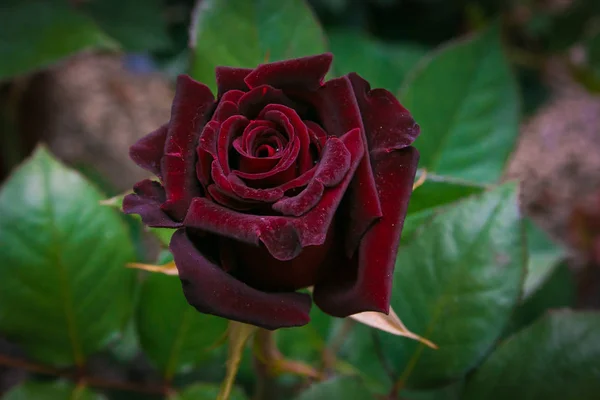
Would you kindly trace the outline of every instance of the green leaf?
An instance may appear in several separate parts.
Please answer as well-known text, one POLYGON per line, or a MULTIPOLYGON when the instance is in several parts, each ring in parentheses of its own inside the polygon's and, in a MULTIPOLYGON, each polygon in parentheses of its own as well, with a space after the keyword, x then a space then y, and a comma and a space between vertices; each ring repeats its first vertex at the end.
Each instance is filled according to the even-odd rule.
POLYGON ((446 46, 411 73, 401 91, 400 97, 405 107, 409 109, 423 132, 415 143, 421 154, 420 167, 436 173, 481 183, 494 182, 499 178, 507 158, 512 149, 518 132, 519 112, 519 97, 516 83, 507 60, 502 50, 499 28, 495 26, 469 39, 446 46))
POLYGON ((446 207, 466 197, 483 192, 485 187, 477 184, 444 176, 428 173, 425 182, 413 191, 410 201, 402 233, 402 243, 406 243, 415 234, 417 229, 446 207))
POLYGON ((330 328, 333 318, 320 310, 316 307, 312 307, 310 314, 310 321, 307 325, 290 329, 282 329, 277 332, 276 337, 278 348, 284 354, 286 358, 297 360, 302 360, 311 363, 321 362, 322 352, 326 346, 330 328))
POLYGON ((28 73, 36 69, 45 67, 63 58, 84 50, 95 49, 114 49, 118 47, 116 43, 99 29, 91 19, 73 9, 63 1, 49 2, 40 0, 15 2, 0 9, 0 61, 0 80, 6 79, 16 75, 28 73))
POLYGON ((384 88, 396 93, 399 89, 407 74, 425 54, 425 49, 418 46, 406 44, 391 44, 373 39, 357 31, 345 29, 346 30, 336 30, 328 33, 331 51, 334 55, 334 68, 337 75, 343 75, 355 71, 368 81, 373 88, 384 88))
POLYGON ((105 397, 95 393, 84 387, 77 387, 70 382, 64 381, 46 382, 44 383, 32 381, 27 381, 12 389, 1 398, 4 400, 104 400, 105 397))
POLYGON ((574 306, 576 301, 576 284, 568 265, 564 264, 559 264, 557 268, 553 268, 552 273, 546 278, 542 285, 519 305, 511 317, 511 321, 504 334, 513 333, 530 324, 549 310, 570 307, 574 306))
POLYGON ((439 389, 416 391, 409 391, 405 390, 400 393, 400 398, 404 400, 460 400, 464 386, 464 381, 459 381, 447 386, 439 389))
POLYGON ((335 399, 354 400, 365 400, 374 399, 374 395, 366 388, 360 380, 355 377, 338 377, 327 381, 314 384, 312 386, 295 398, 295 400, 331 400, 335 399))
POLYGON ((147 0, 143 2, 136 0, 91 0, 83 3, 83 9, 91 15, 101 28, 120 43, 124 50, 136 52, 158 50, 163 50, 171 45, 171 41, 168 35, 166 20, 163 15, 163 0, 147 0))
POLYGON ((133 260, 133 248, 126 228, 116 211, 98 204, 104 196, 77 173, 68 169, 57 161, 43 148, 38 148, 32 158, 16 170, 0 191, 0 252, 3 257, 0 266, 0 331, 25 349, 31 358, 45 363, 58 365, 83 364, 87 356, 103 348, 111 339, 120 334, 131 311, 133 300, 134 272, 124 267, 126 263, 133 260))
POLYGON ((351 363, 385 385, 390 386, 389 374, 401 382, 402 387, 413 388, 439 386, 461 378, 485 356, 502 332, 518 299, 525 265, 525 252, 517 203, 516 186, 510 183, 465 200, 437 215, 422 233, 400 250, 394 275, 394 285, 391 305, 408 329, 440 346, 438 350, 431 349, 418 342, 379 332, 373 334, 377 339, 376 345, 362 344, 363 351, 353 351, 357 346, 349 346, 348 358, 351 363), (361 367, 368 364, 380 367, 365 371, 361 367))
POLYGON ((197 366, 211 356, 210 347, 216 344, 224 335, 228 320, 200 313, 186 302, 178 277, 155 273, 148 276, 142 286, 137 313, 137 326, 140 342, 144 351, 160 370, 166 379, 171 379, 175 374, 186 371, 197 366))
POLYGON ((215 66, 247 67, 252 68, 262 63, 322 53, 326 51, 326 45, 324 35, 315 16, 303 0, 257 0, 253 1, 241 0, 202 0, 198 5, 193 20, 191 37, 192 57, 191 76, 208 85, 214 92, 216 88, 215 75, 215 66))
POLYGON ((527 234, 528 256, 527 275, 523 287, 523 298, 527 298, 533 294, 552 274, 565 256, 564 251, 549 239, 546 233, 539 228, 531 221, 527 219, 526 224, 527 234))
MULTIPOLYGON (((170 399, 173 400, 212 400, 216 399, 219 392, 220 386, 215 384, 199 383, 188 387, 183 391, 170 399)), ((229 400, 243 400, 247 399, 246 395, 239 388, 235 387, 232 390, 229 400)))
POLYGON ((597 399, 600 392, 600 342, 597 337, 600 330, 600 315, 596 312, 575 312, 566 310, 551 312, 530 326, 506 340, 488 358, 467 383, 464 400, 520 399, 525 400, 590 400, 597 399))

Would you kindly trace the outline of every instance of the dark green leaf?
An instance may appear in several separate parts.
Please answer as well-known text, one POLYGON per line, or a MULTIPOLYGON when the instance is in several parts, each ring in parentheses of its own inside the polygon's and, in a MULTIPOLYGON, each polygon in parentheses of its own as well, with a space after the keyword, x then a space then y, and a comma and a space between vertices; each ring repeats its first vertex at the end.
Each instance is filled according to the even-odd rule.
POLYGON ((467 383, 464 400, 503 400, 507 399, 532 400, 596 400, 600 391, 600 342, 597 337, 600 330, 600 314, 593 312, 575 312, 566 310, 551 312, 530 326, 506 340, 488 358, 467 383))
POLYGON ((539 288, 552 274, 561 261, 565 256, 564 251, 549 239, 546 233, 544 232, 530 221, 526 221, 528 254, 529 260, 528 259, 527 273, 523 288, 523 298, 527 298, 539 288))
POLYGON ((137 327, 141 345, 144 351, 168 380, 176 374, 194 367, 211 356, 210 347, 216 344, 223 337, 227 324, 227 320, 197 312, 185 299, 178 277, 156 273, 152 273, 147 277, 142 286, 137 313, 137 327))
POLYGON ((407 79, 400 96, 403 103, 411 112, 423 132, 415 143, 421 154, 420 167, 436 173, 481 183, 495 182, 499 177, 518 133, 519 101, 516 83, 502 49, 499 28, 495 26, 469 39, 451 44, 438 51, 425 63, 420 65, 407 79))
POLYGON ((77 387, 70 382, 62 381, 57 381, 50 383, 43 383, 32 381, 26 381, 11 390, 2 397, 3 400, 105 400, 104 396, 95 393, 84 387, 77 387))
MULTIPOLYGON (((199 384, 195 384, 187 388, 180 393, 172 397, 172 400, 212 400, 216 399, 219 392, 219 385, 211 384, 201 383, 199 384)), ((234 387, 231 393, 229 400, 243 400, 248 399, 240 388, 234 387)))
POLYGON ((349 346, 348 359, 353 365, 387 385, 391 385, 389 375, 401 380, 403 387, 426 387, 444 385, 451 381, 460 379, 484 357, 502 332, 518 299, 525 265, 525 253, 517 204, 515 184, 507 184, 458 203, 436 216, 423 232, 401 249, 398 255, 391 306, 409 329, 439 345, 439 350, 430 349, 418 342, 380 332, 375 333, 378 340, 374 346, 363 345, 364 349, 374 348, 380 351, 352 351, 358 346, 349 346), (363 364, 376 365, 373 357, 378 357, 380 367, 371 371, 362 370, 363 364), (385 369, 392 372, 386 376, 385 369))
POLYGON ((571 272, 566 264, 559 264, 558 267, 552 269, 552 271, 540 287, 522 302, 515 311, 507 328, 505 333, 513 333, 528 325, 541 316, 549 310, 575 306, 576 294, 575 292, 576 286, 571 272))
POLYGON ((95 48, 112 49, 116 48, 117 44, 97 27, 93 21, 84 15, 74 10, 63 1, 50 2, 37 0, 16 2, 0 8, 0 61, 0 80, 6 79, 16 75, 28 73, 36 69, 45 67, 63 58, 78 52, 95 48))
POLYGON ((446 387, 439 389, 416 391, 408 391, 406 390, 401 392, 400 397, 403 400, 460 400, 464 386, 464 381, 459 381, 446 387))
POLYGON ((412 192, 409 206, 402 233, 402 242, 404 243, 412 237, 416 229, 442 210, 451 204, 473 194, 481 193, 485 187, 468 182, 434 174, 429 173, 426 177, 426 181, 412 192))
POLYGON ((366 400, 375 399, 374 394, 367 390, 360 380, 355 377, 339 377, 323 382, 314 384, 308 389, 295 398, 295 400, 331 400, 335 399, 354 400, 366 400))
POLYGON ((369 81, 372 88, 384 88, 396 93, 399 89, 407 74, 425 54, 425 50, 419 46, 404 44, 389 44, 372 39, 357 31, 349 30, 337 30, 328 33, 331 51, 334 55, 334 68, 338 76, 352 72, 356 72, 369 81))
POLYGON ((214 91, 215 87, 215 66, 254 67, 262 63, 322 53, 326 51, 325 37, 317 20, 307 5, 303 0, 257 0, 253 1, 241 0, 201 0, 193 17, 192 42, 192 59, 191 76, 209 86, 214 91))
POLYGON ((277 332, 276 337, 278 346, 280 350, 287 358, 306 361, 312 363, 321 362, 322 352, 326 345, 330 326, 334 318, 324 313, 316 307, 312 307, 310 314, 310 323, 304 326, 291 329, 282 329, 277 332))
POLYGON ((547 45, 551 51, 558 52, 566 51, 570 47, 584 39, 585 34, 593 30, 594 20, 600 13, 600 3, 595 1, 583 0, 572 0, 568 5, 564 11, 556 13, 551 20, 551 28, 547 40, 547 45))
POLYGON ((169 47, 171 43, 167 31, 166 21, 163 15, 163 0, 147 0, 143 2, 136 0, 91 0, 83 3, 83 9, 91 15, 101 28, 120 43, 125 50, 135 52, 155 50, 162 50, 169 47))
POLYGON ((31 158, 13 174, 0 191, 0 246, 2 257, 0 268, 0 331, 22 346, 33 359, 50 364, 68 365, 75 363, 81 366, 88 355, 95 352, 120 333, 132 308, 134 271, 125 268, 125 263, 133 259, 133 249, 127 231, 117 212, 99 204, 103 196, 77 173, 64 167, 43 148, 39 148, 31 158))

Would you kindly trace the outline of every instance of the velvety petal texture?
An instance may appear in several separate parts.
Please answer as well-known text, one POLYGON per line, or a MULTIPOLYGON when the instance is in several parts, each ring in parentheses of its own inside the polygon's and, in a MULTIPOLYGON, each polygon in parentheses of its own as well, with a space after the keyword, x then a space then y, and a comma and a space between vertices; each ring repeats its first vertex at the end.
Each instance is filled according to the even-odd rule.
POLYGON ((200 311, 271 329, 307 324, 311 301, 309 294, 297 292, 313 285, 315 303, 328 314, 341 317, 364 311, 388 312, 393 270, 400 237, 418 161, 418 152, 410 146, 420 132, 409 112, 385 89, 373 89, 359 75, 351 74, 324 82, 332 61, 331 53, 259 65, 253 69, 222 66, 216 69, 218 93, 214 96, 206 86, 186 76, 179 76, 170 121, 133 145, 130 150, 131 157, 139 166, 157 175, 158 181, 144 180, 124 200, 123 211, 140 215, 148 226, 178 229, 170 243, 187 300, 200 311))

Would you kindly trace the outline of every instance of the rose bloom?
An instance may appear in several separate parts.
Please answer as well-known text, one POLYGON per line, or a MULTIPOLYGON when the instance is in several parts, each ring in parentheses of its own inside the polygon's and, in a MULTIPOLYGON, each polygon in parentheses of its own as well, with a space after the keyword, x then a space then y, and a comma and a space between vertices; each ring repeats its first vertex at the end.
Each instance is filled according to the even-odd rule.
POLYGON ((216 67, 217 99, 206 86, 186 76, 179 76, 170 121, 134 144, 130 151, 131 158, 140 166, 154 173, 160 181, 144 180, 135 185, 133 193, 124 198, 123 208, 126 213, 139 214, 146 226, 176 229, 170 245, 187 300, 199 311, 271 329, 307 324, 312 301, 309 294, 297 290, 313 287, 313 300, 319 308, 332 316, 343 317, 366 311, 388 312, 393 272, 400 237, 419 157, 416 149, 410 146, 419 133, 419 128, 409 113, 388 90, 370 88, 368 82, 353 73, 323 83, 332 61, 332 54, 326 54, 265 64, 253 69, 216 67))

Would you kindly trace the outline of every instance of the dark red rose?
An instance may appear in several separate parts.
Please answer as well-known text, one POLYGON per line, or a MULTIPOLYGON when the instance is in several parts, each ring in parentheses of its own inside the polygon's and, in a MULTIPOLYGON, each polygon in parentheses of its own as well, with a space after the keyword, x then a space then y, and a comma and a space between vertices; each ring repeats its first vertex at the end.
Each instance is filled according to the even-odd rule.
POLYGON ((139 214, 146 225, 177 229, 170 244, 187 299, 199 311, 271 329, 303 325, 309 321, 310 295, 296 290, 314 286, 313 300, 326 314, 341 317, 365 311, 388 312, 393 271, 402 227, 418 161, 418 152, 411 145, 420 130, 409 113, 389 91, 371 88, 358 74, 351 74, 322 83, 332 61, 331 53, 314 56, 261 65, 254 69, 220 67, 216 69, 218 92, 216 101, 208 87, 185 76, 179 76, 170 121, 132 146, 130 155, 137 164, 155 174, 161 182, 146 180, 138 183, 124 201, 124 212, 139 214))

